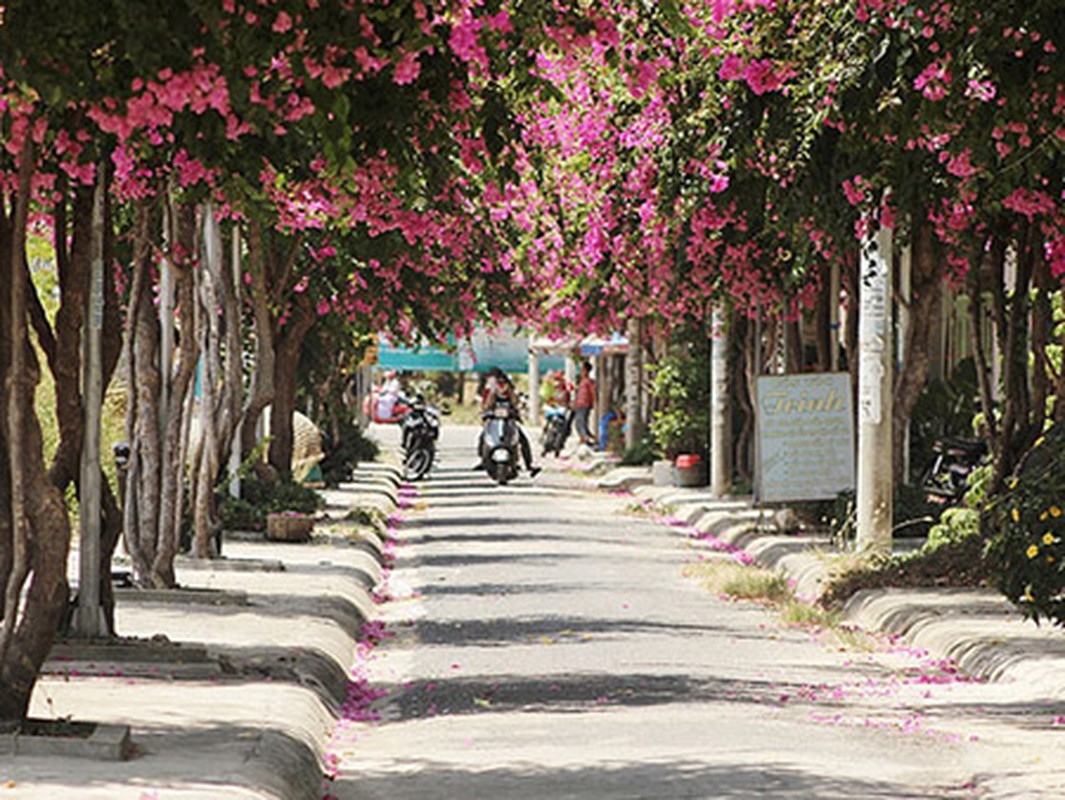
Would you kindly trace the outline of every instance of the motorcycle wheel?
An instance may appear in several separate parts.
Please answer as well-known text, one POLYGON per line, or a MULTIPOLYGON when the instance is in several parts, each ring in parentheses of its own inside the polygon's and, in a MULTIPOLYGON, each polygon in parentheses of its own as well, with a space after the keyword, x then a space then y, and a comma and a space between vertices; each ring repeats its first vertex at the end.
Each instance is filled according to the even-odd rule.
POLYGON ((508 468, 500 463, 492 466, 489 470, 490 475, 497 485, 502 486, 506 485, 509 481, 510 475, 508 468))
POLYGON ((430 470, 433 460, 433 454, 428 448, 415 448, 408 453, 404 461, 406 479, 412 481, 420 480, 426 476, 430 470))

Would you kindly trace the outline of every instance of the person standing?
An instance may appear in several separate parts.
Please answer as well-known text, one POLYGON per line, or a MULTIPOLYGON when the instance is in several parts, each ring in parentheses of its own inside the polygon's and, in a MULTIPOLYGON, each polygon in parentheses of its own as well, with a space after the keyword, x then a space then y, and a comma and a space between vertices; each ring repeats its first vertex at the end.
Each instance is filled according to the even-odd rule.
POLYGON ((581 441, 590 446, 595 446, 595 438, 589 430, 589 422, 590 416, 594 410, 596 402, 596 385, 591 376, 592 368, 590 362, 584 361, 581 368, 581 376, 578 383, 574 405, 574 422, 581 441))

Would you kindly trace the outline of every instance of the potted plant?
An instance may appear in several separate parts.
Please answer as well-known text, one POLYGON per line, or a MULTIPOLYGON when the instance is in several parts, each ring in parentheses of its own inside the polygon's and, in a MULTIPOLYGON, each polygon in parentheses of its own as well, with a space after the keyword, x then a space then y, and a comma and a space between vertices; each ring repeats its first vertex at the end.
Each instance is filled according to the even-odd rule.
POLYGON ((314 527, 314 517, 298 511, 282 511, 268 513, 266 521, 266 538, 275 541, 286 541, 303 542, 309 540, 314 527))
POLYGON ((706 461, 704 457, 709 409, 709 389, 705 355, 697 345, 698 339, 696 344, 676 348, 653 368, 651 391, 657 406, 650 424, 650 431, 659 451, 665 456, 652 466, 655 483, 665 480, 668 471, 670 482, 683 486, 706 485, 706 461))

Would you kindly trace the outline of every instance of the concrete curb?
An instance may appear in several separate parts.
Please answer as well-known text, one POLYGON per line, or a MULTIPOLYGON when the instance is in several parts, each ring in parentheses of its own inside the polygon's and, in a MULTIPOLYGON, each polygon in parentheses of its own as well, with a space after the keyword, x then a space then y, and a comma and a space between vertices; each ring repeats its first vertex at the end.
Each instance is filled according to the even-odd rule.
MULTIPOLYGON (((328 531, 303 545, 236 538, 226 546, 232 556, 216 565, 181 561, 176 565, 182 590, 142 597, 125 593, 116 610, 116 627, 132 644, 103 644, 79 654, 76 643, 59 649, 42 674, 40 696, 31 709, 31 717, 69 716, 76 720, 129 723, 139 756, 121 764, 65 755, 5 757, 0 778, 18 786, 18 797, 32 798, 62 796, 138 800, 155 786, 183 799, 228 797, 311 800, 321 798, 330 738, 348 691, 350 670, 355 664, 361 624, 378 614, 371 593, 382 574, 383 531, 364 530, 355 538, 328 531)), ((348 506, 376 507, 386 518, 398 509, 400 475, 396 468, 359 467, 352 483, 333 497, 348 506)))
MULTIPOLYGON (((893 635, 907 645, 922 649, 939 658, 952 659, 964 673, 981 680, 1021 684, 1047 698, 1065 699, 1065 638, 1058 629, 1041 628, 1026 620, 1005 599, 992 590, 944 589, 887 589, 859 591, 843 608, 844 619, 864 629, 893 635)), ((749 555, 757 564, 783 573, 794 586, 797 598, 814 604, 821 596, 830 574, 823 554, 833 549, 828 538, 782 533, 790 527, 789 511, 761 511, 753 508, 749 498, 714 499, 703 490, 656 486, 638 482, 632 483, 634 496, 653 508, 660 508, 671 517, 749 555)), ((619 483, 607 475, 599 483, 602 488, 619 483)), ((622 479, 632 482, 630 472, 622 479)))

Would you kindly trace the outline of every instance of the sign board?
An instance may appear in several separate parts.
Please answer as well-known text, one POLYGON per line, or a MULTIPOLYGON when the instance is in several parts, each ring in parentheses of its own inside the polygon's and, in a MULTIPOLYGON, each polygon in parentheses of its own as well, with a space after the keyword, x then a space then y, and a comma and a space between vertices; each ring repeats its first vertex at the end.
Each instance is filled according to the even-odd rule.
POLYGON ((758 377, 757 383, 758 467, 759 499, 769 502, 828 499, 855 486, 854 427, 852 411, 850 379, 848 373, 821 373, 758 377))

